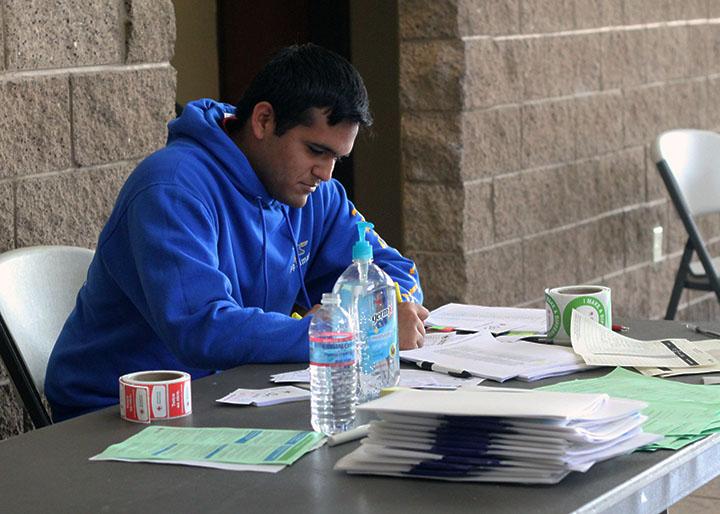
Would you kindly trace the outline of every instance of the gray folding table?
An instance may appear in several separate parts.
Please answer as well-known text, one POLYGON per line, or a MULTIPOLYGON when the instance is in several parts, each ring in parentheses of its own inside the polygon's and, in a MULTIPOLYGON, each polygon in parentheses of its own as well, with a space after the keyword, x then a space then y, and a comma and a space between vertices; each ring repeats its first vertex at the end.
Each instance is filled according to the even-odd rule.
MULTIPOLYGON (((459 483, 424 480, 348 475, 333 470, 334 462, 357 446, 356 442, 332 448, 324 446, 277 474, 225 471, 181 466, 112 462, 91 462, 87 459, 145 427, 121 420, 116 406, 19 436, 0 443, 0 512, 223 512, 264 513, 299 512, 324 513, 420 513, 455 512, 524 513, 609 512, 658 513, 720 474, 720 436, 714 435, 679 451, 639 452, 597 464, 586 473, 572 473, 556 486, 543 486, 459 483)), ((306 401, 262 408, 221 406, 214 401, 238 387, 268 387, 269 374, 302 367, 298 365, 258 365, 241 367, 193 382, 193 415, 166 423, 175 426, 212 426, 309 429, 309 405, 306 401)), ((632 322, 630 336, 648 339, 659 337, 695 337, 681 323, 663 321, 632 322)), ((600 376, 606 369, 569 376, 570 379, 600 376)), ((564 377, 527 385, 534 386, 568 378, 564 377)), ((684 381, 700 383, 700 377, 688 377, 684 381)), ((513 381, 506 385, 527 386, 513 381)))

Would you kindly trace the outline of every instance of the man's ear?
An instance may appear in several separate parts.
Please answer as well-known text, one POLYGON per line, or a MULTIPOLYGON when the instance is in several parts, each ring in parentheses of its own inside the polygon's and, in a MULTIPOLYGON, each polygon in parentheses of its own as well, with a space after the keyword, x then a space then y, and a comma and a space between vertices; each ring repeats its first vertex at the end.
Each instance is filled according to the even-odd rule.
POLYGON ((263 101, 256 104, 253 110, 250 118, 253 135, 259 140, 264 139, 275 132, 275 119, 273 107, 268 101, 263 101))

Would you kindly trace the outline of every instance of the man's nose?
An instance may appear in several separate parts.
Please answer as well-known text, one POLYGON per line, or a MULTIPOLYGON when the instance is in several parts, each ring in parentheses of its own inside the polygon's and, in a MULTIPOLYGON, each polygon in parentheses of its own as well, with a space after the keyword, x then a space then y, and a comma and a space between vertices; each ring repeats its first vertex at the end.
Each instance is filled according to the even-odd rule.
POLYGON ((334 169, 335 163, 335 159, 329 159, 329 161, 325 163, 315 165, 313 168, 313 175, 320 180, 325 182, 331 180, 334 169))

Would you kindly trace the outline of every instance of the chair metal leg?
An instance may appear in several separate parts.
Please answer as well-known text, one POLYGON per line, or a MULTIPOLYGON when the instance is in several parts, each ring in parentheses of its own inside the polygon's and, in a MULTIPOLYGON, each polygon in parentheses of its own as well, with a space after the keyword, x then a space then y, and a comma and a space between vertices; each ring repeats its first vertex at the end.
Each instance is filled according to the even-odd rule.
POLYGON ((689 265, 693 251, 693 247, 690 239, 687 240, 680 265, 677 272, 670 300, 668 304, 665 316, 665 320, 673 320, 676 314, 682 292, 684 288, 689 270, 689 265))

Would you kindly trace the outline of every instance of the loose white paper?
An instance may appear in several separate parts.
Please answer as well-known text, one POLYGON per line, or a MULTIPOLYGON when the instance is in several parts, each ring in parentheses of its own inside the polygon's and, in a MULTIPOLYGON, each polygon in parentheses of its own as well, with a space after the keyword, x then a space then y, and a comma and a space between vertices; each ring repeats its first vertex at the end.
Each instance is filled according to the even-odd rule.
POLYGON ((239 388, 224 397, 215 401, 222 403, 238 405, 248 405, 265 406, 296 401, 309 400, 311 395, 307 390, 292 386, 282 386, 263 389, 245 389, 239 388))
POLYGON ((545 333, 547 326, 546 310, 542 309, 495 307, 449 303, 431 312, 424 324, 431 326, 435 325, 470 331, 488 330, 494 333, 499 333, 511 330, 545 333))
MULTIPOLYGON (((455 389, 461 386, 470 386, 480 384, 484 379, 478 377, 466 378, 453 377, 446 374, 436 373, 420 370, 409 370, 403 369, 400 373, 400 380, 398 387, 425 389, 437 389, 450 390, 455 389)), ((277 374, 271 376, 271 380, 276 383, 285 382, 306 383, 310 383, 310 376, 309 369, 306 369, 284 373, 277 374)))
POLYGON ((571 339, 573 350, 582 356, 586 363, 594 365, 610 366, 657 367, 691 367, 717 364, 718 360, 708 353, 700 349, 697 344, 683 339, 668 339, 648 341, 640 341, 616 333, 574 310, 571 319, 571 339))
MULTIPOLYGON (((720 363, 714 365, 691 367, 637 367, 636 369, 645 376, 650 376, 667 377, 683 375, 700 374, 720 372, 720 363)), ((709 354, 720 361, 720 340, 714 339, 709 340, 695 341, 693 342, 704 351, 708 352, 709 354)))

